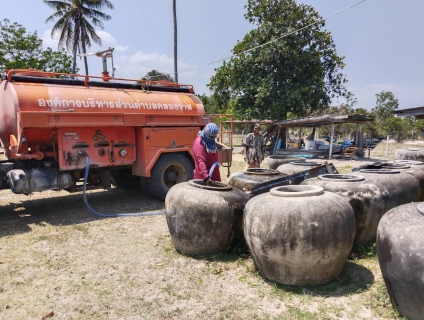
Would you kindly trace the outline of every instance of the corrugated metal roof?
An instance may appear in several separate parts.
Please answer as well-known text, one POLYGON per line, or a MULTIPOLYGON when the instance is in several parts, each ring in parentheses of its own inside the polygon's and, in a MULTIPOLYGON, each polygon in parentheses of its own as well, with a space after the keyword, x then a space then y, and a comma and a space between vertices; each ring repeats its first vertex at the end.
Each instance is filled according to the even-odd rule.
POLYGON ((400 117, 410 116, 414 116, 420 118, 422 118, 424 115, 424 105, 423 107, 411 108, 404 109, 398 110, 393 111, 392 113, 400 117))
POLYGON ((345 115, 341 116, 335 115, 324 115, 320 116, 316 116, 296 119, 286 120, 277 121, 272 124, 284 127, 316 127, 324 125, 343 123, 361 123, 370 121, 374 121, 375 117, 366 115, 345 115))
MULTIPOLYGON (((271 120, 233 120, 232 123, 235 124, 249 124, 254 125, 255 123, 266 124, 271 124, 275 122, 271 120)), ((224 121, 224 123, 229 123, 232 121, 224 121)))

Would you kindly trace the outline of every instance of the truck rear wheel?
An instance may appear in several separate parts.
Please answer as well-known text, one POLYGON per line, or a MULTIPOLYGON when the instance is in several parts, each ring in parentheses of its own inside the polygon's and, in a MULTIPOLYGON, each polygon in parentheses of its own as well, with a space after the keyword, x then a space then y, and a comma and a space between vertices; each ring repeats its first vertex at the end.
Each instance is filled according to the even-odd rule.
POLYGON ((132 175, 132 171, 131 168, 126 168, 124 169, 119 169, 113 172, 110 178, 112 183, 118 188, 127 189, 137 188, 141 187, 141 181, 139 176, 136 176, 132 175))
POLYGON ((169 189, 176 184, 193 179, 193 166, 187 157, 180 153, 171 153, 162 155, 156 163, 151 172, 151 177, 149 187, 154 196, 160 199, 164 200, 169 189))
POLYGON ((150 188, 151 178, 145 177, 140 177, 141 179, 141 186, 145 194, 149 196, 154 196, 150 188))

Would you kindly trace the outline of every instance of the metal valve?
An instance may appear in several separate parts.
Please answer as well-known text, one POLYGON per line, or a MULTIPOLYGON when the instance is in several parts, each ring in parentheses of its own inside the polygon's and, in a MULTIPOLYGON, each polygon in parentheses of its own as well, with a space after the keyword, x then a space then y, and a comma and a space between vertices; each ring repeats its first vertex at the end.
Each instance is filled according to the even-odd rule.
POLYGON ((125 149, 121 149, 119 152, 119 154, 121 157, 125 157, 127 155, 127 151, 125 149))

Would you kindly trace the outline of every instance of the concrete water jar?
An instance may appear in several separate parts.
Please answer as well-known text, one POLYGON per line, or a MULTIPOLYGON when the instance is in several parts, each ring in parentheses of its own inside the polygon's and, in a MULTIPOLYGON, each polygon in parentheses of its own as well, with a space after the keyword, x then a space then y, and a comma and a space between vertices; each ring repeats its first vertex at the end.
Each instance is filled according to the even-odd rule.
POLYGON ((401 205, 387 212, 382 218, 378 227, 377 238, 377 255, 383 277, 393 306, 399 311, 402 316, 413 320, 424 319, 424 202, 401 205))
POLYGON ((269 168, 272 169, 276 169, 281 165, 295 161, 296 162, 301 162, 305 161, 305 159, 298 157, 291 156, 277 155, 267 156, 267 163, 269 168))
POLYGON ((259 168, 249 168, 243 171, 238 172, 230 176, 228 183, 230 186, 240 190, 251 189, 261 184, 274 180, 287 176, 276 170, 271 169, 259 168))
POLYGON ((420 194, 419 201, 423 201, 424 199, 424 167, 423 162, 410 160, 399 160, 402 162, 396 161, 392 162, 388 162, 383 165, 383 168, 390 169, 398 170, 405 173, 409 174, 413 176, 418 180, 420 187, 420 194))
POLYGON ((165 209, 168 228, 175 247, 178 251, 188 255, 210 254, 224 251, 231 245, 244 240, 242 227, 243 207, 243 193, 239 190, 222 183, 218 182, 211 186, 205 186, 203 180, 189 180, 191 181, 177 184, 170 189, 165 200, 165 209))
POLYGON ((394 160, 407 160, 424 161, 424 149, 416 148, 405 148, 403 149, 399 149, 395 151, 394 156, 394 160))
POLYGON ((292 175, 305 171, 310 170, 316 167, 321 166, 319 163, 310 161, 292 161, 292 162, 281 165, 276 169, 283 174, 292 175))
POLYGON ((389 194, 386 188, 378 185, 371 181, 365 179, 365 177, 346 174, 325 174, 318 177, 308 179, 301 183, 301 185, 313 185, 321 187, 326 191, 338 194, 346 198, 354 210, 356 223, 356 231, 355 240, 364 243, 375 242, 378 224, 382 216, 385 214, 388 203, 389 194))
POLYGON ((386 212, 397 206, 408 203, 418 201, 420 197, 420 185, 417 179, 413 175, 402 172, 400 170, 384 169, 363 169, 351 173, 351 175, 358 176, 362 176, 366 179, 373 182, 377 185, 386 188, 389 195, 387 206, 385 210, 386 212))
POLYGON ((353 244, 355 235, 355 215, 347 199, 337 194, 324 191, 321 187, 309 185, 291 185, 274 188, 269 192, 255 197, 248 201, 244 211, 243 228, 246 242, 258 269, 266 279, 287 285, 315 285, 327 283, 337 278, 342 271, 353 244))

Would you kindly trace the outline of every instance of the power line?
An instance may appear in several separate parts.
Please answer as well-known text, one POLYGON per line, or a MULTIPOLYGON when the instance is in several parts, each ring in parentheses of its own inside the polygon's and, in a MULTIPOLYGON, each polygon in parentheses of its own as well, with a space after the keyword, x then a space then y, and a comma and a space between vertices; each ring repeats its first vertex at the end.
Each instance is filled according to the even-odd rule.
MULTIPOLYGON (((367 1, 365 0, 361 0, 356 3, 349 6, 325 17, 315 22, 296 30, 285 34, 278 38, 272 40, 265 43, 249 49, 242 52, 238 54, 234 54, 230 56, 213 61, 206 64, 195 67, 178 72, 178 74, 185 72, 190 71, 204 67, 213 64, 229 59, 235 56, 240 56, 238 55, 249 53, 249 52, 272 43, 303 30, 319 23, 326 20, 355 6, 360 4, 361 3, 367 1)), ((172 73, 170 74, 174 74, 176 73, 172 73)))

